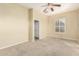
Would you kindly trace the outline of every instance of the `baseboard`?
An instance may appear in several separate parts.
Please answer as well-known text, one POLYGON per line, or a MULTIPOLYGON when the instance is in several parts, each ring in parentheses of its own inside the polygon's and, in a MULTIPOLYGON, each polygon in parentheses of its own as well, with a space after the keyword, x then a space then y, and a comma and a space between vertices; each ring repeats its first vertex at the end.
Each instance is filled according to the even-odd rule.
POLYGON ((72 38, 66 37, 57 37, 51 36, 51 38, 59 39, 63 39, 74 40, 78 40, 76 38, 72 38))
POLYGON ((2 47, 0 47, 0 49, 3 49, 11 47, 17 45, 27 42, 29 41, 22 41, 20 42, 17 43, 17 42, 13 44, 4 46, 2 47))

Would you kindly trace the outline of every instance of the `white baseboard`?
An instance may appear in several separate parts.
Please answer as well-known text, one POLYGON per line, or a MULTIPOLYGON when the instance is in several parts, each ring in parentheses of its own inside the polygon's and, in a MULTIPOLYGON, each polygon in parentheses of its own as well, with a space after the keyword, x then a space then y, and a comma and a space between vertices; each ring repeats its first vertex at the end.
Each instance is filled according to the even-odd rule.
POLYGON ((74 40, 78 40, 76 38, 64 37, 58 37, 50 36, 51 38, 62 39, 74 40))
POLYGON ((17 42, 13 44, 8 45, 1 47, 0 48, 0 49, 4 49, 10 47, 20 44, 21 44, 29 41, 20 41, 22 42, 17 42))

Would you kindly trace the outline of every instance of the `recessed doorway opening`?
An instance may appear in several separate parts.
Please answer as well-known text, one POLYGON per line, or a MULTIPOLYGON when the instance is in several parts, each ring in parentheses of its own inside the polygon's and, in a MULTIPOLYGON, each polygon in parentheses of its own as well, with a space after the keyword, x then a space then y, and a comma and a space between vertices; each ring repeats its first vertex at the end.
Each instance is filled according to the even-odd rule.
POLYGON ((38 20, 34 20, 34 38, 35 40, 39 40, 39 21, 38 20))

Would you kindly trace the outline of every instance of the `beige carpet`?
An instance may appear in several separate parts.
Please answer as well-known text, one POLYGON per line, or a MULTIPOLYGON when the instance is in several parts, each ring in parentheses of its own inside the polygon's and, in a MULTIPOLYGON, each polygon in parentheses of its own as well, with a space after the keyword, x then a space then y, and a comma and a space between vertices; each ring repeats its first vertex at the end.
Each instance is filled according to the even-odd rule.
POLYGON ((79 54, 79 43, 76 41, 69 40, 63 39, 50 38, 46 38, 46 39, 39 40, 34 42, 23 43, 15 46, 0 50, 0 55, 5 56, 78 56, 79 54))

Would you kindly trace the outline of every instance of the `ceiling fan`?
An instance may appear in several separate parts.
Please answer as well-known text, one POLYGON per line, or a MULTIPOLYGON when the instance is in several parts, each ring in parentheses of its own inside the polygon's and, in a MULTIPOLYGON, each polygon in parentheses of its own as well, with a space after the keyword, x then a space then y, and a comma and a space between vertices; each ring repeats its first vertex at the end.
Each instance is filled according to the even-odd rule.
POLYGON ((60 7, 62 5, 59 4, 49 3, 47 4, 42 6, 42 7, 46 7, 43 11, 44 13, 48 13, 47 9, 48 11, 48 9, 52 11, 53 13, 54 9, 53 7, 55 6, 56 7, 60 7))

